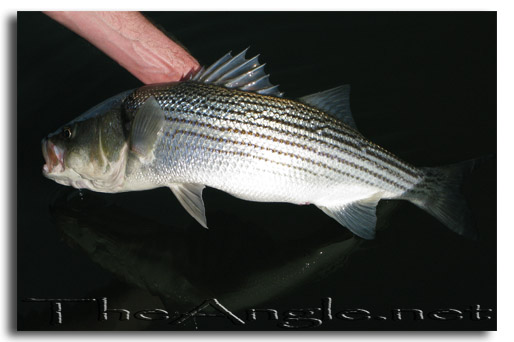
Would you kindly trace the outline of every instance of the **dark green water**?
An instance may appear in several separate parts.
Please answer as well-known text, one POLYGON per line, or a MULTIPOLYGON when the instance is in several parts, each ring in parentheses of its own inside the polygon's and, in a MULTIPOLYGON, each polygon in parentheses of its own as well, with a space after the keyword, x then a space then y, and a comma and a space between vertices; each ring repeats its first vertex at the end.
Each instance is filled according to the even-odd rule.
MULTIPOLYGON (((87 42, 40 13, 18 13, 17 93, 17 295, 18 330, 100 330, 109 329, 194 330, 283 330, 287 324, 303 327, 321 322, 320 330, 494 330, 496 326, 496 161, 490 161, 470 176, 464 187, 480 236, 477 241, 469 241, 449 231, 432 217, 407 202, 380 203, 378 239, 368 242, 356 239, 315 207, 245 202, 210 188, 203 193, 211 229, 206 232, 186 213, 168 189, 110 195, 73 191, 42 177, 41 138, 109 96, 141 85, 139 81, 87 42), (210 298, 216 298, 246 323, 238 326, 227 318, 199 317, 178 326, 165 321, 121 320, 113 312, 105 323, 97 320, 97 303, 63 304, 63 325, 50 325, 50 304, 23 302, 27 298, 108 298, 108 307, 127 309, 132 313, 146 309, 186 312, 210 298), (490 310, 491 319, 472 320, 466 309, 477 304, 490 310), (415 320, 411 311, 401 320, 393 320, 392 309, 422 309, 424 319, 415 320), (249 309, 275 309, 280 320, 267 320, 267 313, 258 313, 255 321, 249 320, 249 309), (456 309, 464 314, 446 314, 446 320, 435 319, 428 313, 443 309, 456 309), (324 298, 332 298, 333 320, 323 317, 324 298), (370 314, 347 314, 355 319, 341 319, 336 312, 359 308, 370 314), (288 309, 315 309, 297 321, 288 309)), ((229 50, 236 52, 250 46, 249 54, 260 54, 272 79, 288 97, 294 98, 344 84, 351 84, 351 107, 358 127, 365 136, 417 166, 442 165, 496 153, 496 13, 258 13, 147 13, 148 17, 179 40, 203 64, 210 64, 229 50)))

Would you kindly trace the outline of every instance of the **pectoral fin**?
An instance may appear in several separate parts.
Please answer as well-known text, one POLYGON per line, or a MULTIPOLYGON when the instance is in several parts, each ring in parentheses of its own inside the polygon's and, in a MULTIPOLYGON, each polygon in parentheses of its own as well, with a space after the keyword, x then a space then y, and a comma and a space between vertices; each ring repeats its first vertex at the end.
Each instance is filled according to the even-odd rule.
POLYGON ((148 98, 138 110, 132 124, 130 136, 130 146, 132 151, 142 160, 149 159, 154 148, 160 130, 163 126, 165 121, 164 113, 154 96, 148 98))
POLYGON ((321 210, 358 236, 365 239, 373 239, 375 236, 375 228, 377 219, 376 216, 376 207, 380 198, 373 197, 371 198, 346 204, 332 207, 318 206, 321 210))
POLYGON ((182 205, 190 215, 198 221, 203 227, 208 228, 206 222, 205 209, 202 197, 202 192, 205 187, 203 184, 173 184, 168 186, 169 187, 182 205))

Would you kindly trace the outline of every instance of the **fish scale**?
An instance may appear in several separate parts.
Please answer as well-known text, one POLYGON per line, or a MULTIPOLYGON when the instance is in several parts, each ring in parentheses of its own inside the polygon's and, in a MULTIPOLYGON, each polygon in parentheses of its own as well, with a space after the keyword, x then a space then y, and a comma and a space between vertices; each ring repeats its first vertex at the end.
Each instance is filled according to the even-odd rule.
POLYGON ((359 182, 363 185, 378 187, 394 196, 400 194, 422 178, 410 176, 418 171, 411 166, 408 173, 404 170, 395 168, 393 163, 404 165, 399 159, 390 160, 383 158, 378 162, 369 157, 366 150, 377 152, 376 148, 358 133, 319 110, 291 100, 259 95, 219 86, 192 82, 184 82, 179 84, 148 86, 135 91, 125 102, 128 111, 133 111, 153 95, 165 113, 166 122, 164 138, 172 141, 157 145, 158 162, 163 165, 154 165, 159 172, 168 176, 164 183, 175 182, 200 183, 220 188, 231 193, 246 186, 249 195, 240 190, 237 195, 248 199, 267 201, 291 201, 301 193, 306 193, 293 203, 301 203, 316 200, 313 196, 326 196, 327 190, 317 195, 319 186, 332 188, 342 184, 359 182), (243 184, 226 184, 215 179, 228 178, 222 165, 233 165, 234 173, 248 175, 248 170, 257 164, 259 172, 252 172, 254 187, 247 181, 243 184), (273 190, 281 184, 295 182, 295 186, 280 194, 273 190), (264 182, 272 194, 257 193, 264 182), (333 131, 322 134, 318 133, 319 127, 333 127, 333 131))
POLYGON ((235 56, 227 54, 209 67, 205 68, 181 82, 149 85, 119 94, 94 107, 43 140, 42 145, 46 164, 43 169, 44 175, 62 184, 104 192, 138 191, 168 186, 182 205, 203 227, 208 226, 201 192, 207 185, 246 200, 315 205, 328 215, 360 237, 370 239, 375 236, 376 206, 381 199, 401 199, 408 200, 431 214, 459 234, 473 236, 466 207, 459 189, 464 174, 473 167, 474 161, 438 168, 416 168, 367 139, 358 131, 350 112, 349 99, 349 86, 341 86, 294 100, 284 98, 277 85, 272 85, 257 57, 246 59, 246 50, 235 56))

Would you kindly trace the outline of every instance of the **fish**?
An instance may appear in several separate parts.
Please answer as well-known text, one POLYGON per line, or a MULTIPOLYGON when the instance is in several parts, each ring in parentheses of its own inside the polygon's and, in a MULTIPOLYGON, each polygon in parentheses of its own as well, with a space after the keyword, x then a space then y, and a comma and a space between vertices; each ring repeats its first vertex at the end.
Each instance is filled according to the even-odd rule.
POLYGON ((380 200, 406 200, 429 213, 454 232, 473 239, 477 236, 461 187, 464 179, 475 167, 476 159, 441 167, 416 167, 367 139, 359 132, 350 110, 350 86, 346 85, 290 100, 271 82, 257 56, 246 58, 247 49, 235 55, 229 52, 208 67, 187 75, 182 81, 147 85, 120 93, 97 105, 42 139, 42 150, 45 161, 42 175, 60 184, 107 193, 148 190, 168 186, 188 213, 203 227, 208 228, 202 193, 206 186, 217 189, 243 200, 262 202, 282 202, 300 205, 314 205, 356 235, 364 239, 373 239, 376 234, 376 208, 380 200))

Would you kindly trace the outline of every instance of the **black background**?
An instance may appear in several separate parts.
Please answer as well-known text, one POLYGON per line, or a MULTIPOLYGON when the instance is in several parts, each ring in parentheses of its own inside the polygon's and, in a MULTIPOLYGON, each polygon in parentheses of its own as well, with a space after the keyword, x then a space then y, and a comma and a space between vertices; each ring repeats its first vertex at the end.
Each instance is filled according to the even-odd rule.
MULTIPOLYGON (((294 98, 344 84, 351 84, 351 107, 358 127, 365 136, 415 165, 433 167, 496 153, 496 12, 470 12, 464 13, 354 12, 246 12, 160 12, 146 14, 148 18, 179 41, 203 64, 209 64, 230 50, 238 52, 249 46, 249 55, 260 54, 273 83, 279 84, 286 97, 294 98)), ((66 316, 62 326, 49 326, 49 305, 22 302, 23 297, 76 298, 107 296, 118 308, 163 308, 160 299, 101 266, 79 248, 70 248, 49 209, 62 191, 72 191, 42 177, 41 138, 106 98, 125 90, 138 87, 141 83, 95 47, 41 13, 18 13, 17 108, 17 244, 18 330, 130 329, 176 329, 161 322, 143 325, 133 319, 129 322, 97 322, 94 309, 75 309, 82 314, 66 316)), ((257 307, 284 310, 319 306, 323 297, 332 297, 334 310, 362 308, 383 316, 395 308, 417 308, 426 311, 449 308, 463 310, 475 304, 492 309, 491 320, 473 321, 468 319, 445 321, 406 319, 402 320, 326 321, 318 329, 343 330, 496 330, 496 162, 491 160, 467 180, 465 191, 481 237, 472 242, 451 232, 426 213, 407 203, 400 203, 387 218, 387 228, 380 231, 376 240, 363 243, 349 255, 343 266, 326 275, 291 285, 287 291, 259 303, 257 307)), ((211 230, 206 234, 185 212, 166 188, 146 192, 99 196, 98 201, 109 201, 157 220, 160 224, 186 227, 192 236, 210 234, 209 241, 229 240, 223 249, 235 251, 228 258, 238 260, 242 242, 248 244, 249 259, 255 250, 268 250, 267 241, 277 241, 276 248, 286 245, 309 246, 306 241, 322 244, 348 236, 346 231, 316 208, 245 202, 209 188, 204 195, 211 230), (231 242, 234 226, 239 226, 243 233, 231 242)), ((184 329, 240 329, 269 330, 281 329, 275 321, 258 320, 235 328, 227 320, 200 318, 195 325, 186 325, 184 329)), ((226 256, 219 256, 220 264, 208 264, 209 269, 227 270, 226 256)), ((193 251, 183 244, 183 249, 201 258, 212 258, 202 248, 193 251)), ((103 227, 121 230, 115 219, 103 227)))

